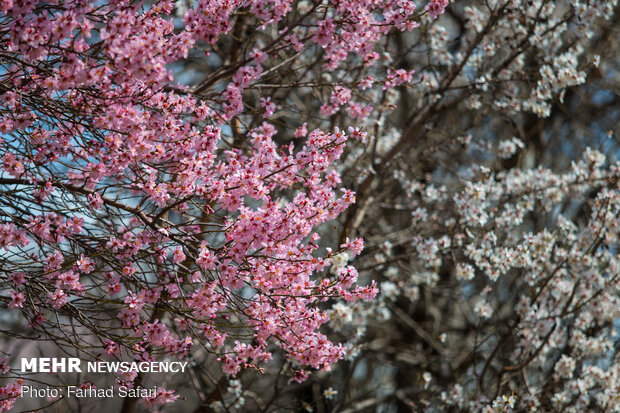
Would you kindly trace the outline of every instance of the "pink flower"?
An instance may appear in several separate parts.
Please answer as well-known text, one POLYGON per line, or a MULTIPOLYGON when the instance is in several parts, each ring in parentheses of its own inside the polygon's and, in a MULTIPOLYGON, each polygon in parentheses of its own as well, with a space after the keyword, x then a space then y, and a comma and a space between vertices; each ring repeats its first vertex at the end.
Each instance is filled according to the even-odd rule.
POLYGON ((25 297, 23 293, 14 291, 10 291, 9 294, 11 297, 11 302, 9 302, 8 307, 9 308, 13 309, 18 308, 23 308, 24 301, 25 297))
POLYGON ((16 177, 22 175, 25 171, 25 167, 22 159, 18 157, 14 154, 8 151, 4 156, 3 161, 4 170, 11 175, 16 177))
POLYGON ((448 5, 449 1, 447 0, 430 0, 425 6, 425 10, 427 10, 431 16, 431 17, 435 19, 440 15, 444 13, 445 9, 448 5))
POLYGON ((265 97, 267 98, 262 98, 260 99, 261 103, 261 108, 262 106, 265 110, 264 117, 267 118, 272 116, 276 109, 276 105, 275 104, 271 102, 271 97, 265 97))
POLYGON ((80 257, 80 258, 76 263, 76 264, 78 268, 82 273, 87 274, 93 271, 95 267, 95 263, 88 257, 85 257, 82 253, 80 257))
POLYGON ((106 340, 104 344, 105 346, 105 352, 110 356, 119 356, 120 354, 120 350, 118 344, 110 340, 106 340))
POLYGON ((48 298, 48 300, 54 309, 58 309, 65 305, 68 301, 68 297, 64 291, 60 289, 56 289, 54 292, 50 292, 47 294, 48 298))
POLYGON ((304 122, 299 128, 295 130, 294 135, 295 138, 301 138, 306 136, 308 132, 307 127, 307 122, 304 122))
POLYGON ((204 270, 208 270, 216 268, 217 264, 217 260, 215 256, 208 250, 206 246, 202 246, 197 260, 197 264, 204 270))
POLYGON ((179 263, 183 262, 186 258, 186 256, 183 251, 183 249, 179 247, 180 248, 176 248, 173 252, 173 262, 175 263, 179 263))
POLYGON ((168 404, 173 402, 181 396, 174 394, 175 390, 166 390, 162 388, 158 388, 156 394, 157 395, 145 397, 144 401, 147 406, 154 406, 168 404))
POLYGON ((10 366, 9 361, 8 359, 3 357, 4 358, 0 358, 0 373, 5 374, 10 371, 10 366))
POLYGON ((88 195, 89 204, 91 209, 96 210, 98 210, 103 205, 103 201, 101 197, 98 193, 93 193, 88 195))
POLYGON ((330 98, 330 102, 335 106, 347 104, 351 98, 351 90, 341 86, 336 86, 331 94, 330 98))
POLYGON ((21 272, 16 272, 12 274, 11 279, 11 280, 15 286, 19 286, 24 284, 26 282, 25 273, 21 272))

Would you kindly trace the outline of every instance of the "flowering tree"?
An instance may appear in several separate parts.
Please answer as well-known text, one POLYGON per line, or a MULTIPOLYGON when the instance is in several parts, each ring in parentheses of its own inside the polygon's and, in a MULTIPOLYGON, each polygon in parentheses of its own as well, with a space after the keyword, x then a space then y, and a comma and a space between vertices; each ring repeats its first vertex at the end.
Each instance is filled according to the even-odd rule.
POLYGON ((396 33, 385 44, 385 69, 416 70, 409 84, 381 89, 382 105, 359 125, 370 134, 367 145, 349 152, 343 160, 343 180, 356 190, 356 203, 346 211, 340 234, 365 238, 365 253, 353 261, 360 274, 370 274, 380 283, 381 295, 371 304, 333 305, 330 322, 362 329, 365 335, 350 342, 358 353, 340 365, 342 385, 328 376, 318 381, 339 391, 329 405, 347 411, 383 409, 390 411, 618 411, 618 323, 619 295, 618 244, 619 190, 617 104, 618 69, 617 7, 614 2, 526 2, 494 1, 451 4, 439 20, 423 20, 421 28, 412 35, 396 33))
MULTIPOLYGON (((471 2, 384 0, 312 1, 270 0, 210 0, 169 2, 1 0, 1 60, 0 289, 5 360, 0 367, 8 380, 0 390, 0 412, 17 404, 21 385, 45 381, 56 384, 59 376, 18 375, 14 364, 26 342, 48 340, 41 347, 86 359, 133 360, 185 359, 192 364, 184 376, 164 380, 133 372, 115 375, 116 384, 132 388, 151 381, 160 386, 154 396, 105 401, 124 412, 146 409, 281 411, 331 408, 352 411, 375 408, 493 410, 618 409, 616 340, 612 330, 618 307, 617 247, 619 206, 617 148, 612 137, 600 142, 583 131, 606 130, 617 114, 616 100, 569 133, 564 127, 578 106, 600 106, 593 97, 615 87, 587 80, 598 77, 613 83, 617 67, 614 2, 511 1, 471 2)), ((66 398, 47 401, 74 410, 82 402, 66 398)), ((67 376, 84 388, 100 385, 80 376, 67 376)))
MULTIPOLYGON (((260 98, 262 109, 245 107, 253 92, 247 89, 297 53, 301 41, 293 32, 275 35, 267 42, 256 34, 239 45, 235 32, 246 23, 256 26, 253 31, 269 34, 281 20, 292 27, 309 24, 304 33, 308 44, 326 44, 335 28, 330 19, 316 20, 330 10, 350 20, 351 10, 330 4, 294 14, 288 4, 204 1, 184 13, 182 27, 175 28, 173 3, 79 2, 2 2, 2 81, 2 252, 5 307, 22 313, 10 330, 23 339, 44 337, 80 356, 152 359, 166 355, 200 359, 198 353, 212 354, 221 363, 224 374, 235 376, 243 369, 256 368, 271 358, 275 348, 281 349, 295 380, 304 381, 308 369, 327 369, 344 354, 344 347, 331 342, 317 330, 329 318, 317 303, 342 298, 349 302, 374 297, 376 287, 356 287, 357 271, 352 266, 335 276, 320 276, 333 255, 345 250, 359 255, 362 240, 344 241, 335 251, 319 254, 317 226, 338 216, 354 199, 353 193, 339 187, 340 179, 332 164, 340 157, 349 136, 337 129, 311 131, 299 145, 282 146, 273 140, 278 130, 270 121, 275 107, 268 94, 260 98), (229 59, 192 89, 172 82, 169 66, 188 56, 190 49, 207 51, 231 39, 229 59), (29 334, 17 333, 24 322, 29 325, 29 334)), ((161 388, 157 396, 144 400, 149 406, 175 401, 173 392, 161 388)), ((15 401, 16 383, 5 386, 2 410, 9 409, 15 401)), ((117 379, 129 388, 142 379, 136 372, 117 379)), ((376 42, 384 28, 376 27, 369 39, 376 42)), ((330 55, 319 59, 335 63, 343 58, 330 55)), ((122 410, 130 411, 134 403, 128 398, 122 410)))

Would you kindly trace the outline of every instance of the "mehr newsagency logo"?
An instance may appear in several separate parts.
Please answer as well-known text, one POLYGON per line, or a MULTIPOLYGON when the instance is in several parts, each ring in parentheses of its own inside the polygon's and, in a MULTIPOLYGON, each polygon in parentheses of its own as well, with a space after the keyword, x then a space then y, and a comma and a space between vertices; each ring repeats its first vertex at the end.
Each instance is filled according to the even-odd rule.
MULTIPOLYGON (((131 373, 181 373, 185 372, 188 362, 176 361, 148 361, 134 362, 112 361, 84 361, 78 358, 53 358, 43 357, 39 358, 21 358, 21 373, 110 373, 114 374, 131 373)), ((110 386, 103 388, 97 388, 93 385, 89 386, 81 386, 69 385, 60 387, 54 386, 38 387, 23 385, 21 397, 44 398, 72 397, 79 398, 109 398, 117 396, 122 397, 155 397, 157 393, 157 387, 129 387, 124 385, 110 386)))

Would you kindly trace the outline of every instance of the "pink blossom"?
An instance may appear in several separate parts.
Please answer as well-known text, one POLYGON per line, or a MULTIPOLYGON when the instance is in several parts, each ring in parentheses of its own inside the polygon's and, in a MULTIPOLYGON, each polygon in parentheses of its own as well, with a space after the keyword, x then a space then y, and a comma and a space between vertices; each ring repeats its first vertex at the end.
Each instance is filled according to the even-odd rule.
POLYGON ((68 302, 68 297, 66 293, 62 290, 60 289, 56 289, 56 290, 47 294, 48 300, 51 304, 54 309, 59 309, 63 306, 68 302))
POLYGON ((449 2, 448 0, 430 0, 425 6, 425 10, 427 10, 431 16, 432 18, 436 19, 439 15, 443 14, 445 9, 447 6, 449 2))
POLYGON ((8 307, 12 309, 19 308, 23 308, 24 301, 25 297, 23 293, 15 291, 10 291, 9 294, 11 297, 11 302, 9 302, 8 307))

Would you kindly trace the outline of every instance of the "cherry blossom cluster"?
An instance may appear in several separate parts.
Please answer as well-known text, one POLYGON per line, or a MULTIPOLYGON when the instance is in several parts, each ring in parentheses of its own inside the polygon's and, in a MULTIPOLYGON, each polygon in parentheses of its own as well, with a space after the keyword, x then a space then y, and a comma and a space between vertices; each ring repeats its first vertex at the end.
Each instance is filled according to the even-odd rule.
MULTIPOLYGON (((271 119, 279 108, 271 96, 260 96, 259 110, 252 107, 256 88, 285 54, 317 49, 326 68, 347 67, 349 61, 360 59, 369 68, 380 58, 373 47, 392 31, 414 31, 421 15, 440 16, 448 3, 432 1, 420 12, 412 2, 391 0, 312 3, 284 1, 200 1, 181 5, 165 0, 146 5, 129 1, 94 2, 83 0, 44 2, 35 1, 2 2, 2 39, 1 106, 2 142, 0 185, 11 201, 1 209, 2 259, 7 265, 1 283, 6 307, 19 312, 34 330, 49 331, 57 314, 74 318, 97 338, 109 357, 133 357, 146 360, 166 354, 189 358, 198 343, 221 361, 224 372, 233 376, 243 369, 260 367, 278 346, 293 364, 299 381, 308 375, 304 368, 327 369, 346 354, 346 348, 329 340, 319 329, 329 320, 329 312, 321 309, 320 302, 341 299, 349 303, 372 299, 378 292, 376 285, 357 286, 358 271, 351 266, 328 272, 339 254, 359 255, 363 247, 361 240, 343 240, 336 251, 320 254, 318 227, 338 217, 355 199, 354 193, 342 187, 335 165, 350 139, 363 141, 365 135, 355 128, 345 132, 337 127, 299 131, 299 142, 282 145, 275 137, 280 132, 271 119), (193 86, 175 83, 171 68, 198 51, 218 52, 218 42, 238 38, 228 34, 244 21, 269 36, 285 19, 291 27, 276 34, 269 43, 257 34, 244 43, 245 53, 193 86), (97 311, 112 315, 114 326, 103 338, 94 315, 97 311)), ((362 99, 354 99, 351 84, 335 85, 320 111, 325 117, 343 108, 356 117, 366 117, 373 108, 362 99)), ((364 81, 390 88, 412 82, 413 72, 398 69, 364 81)), ((144 401, 150 405, 173 401, 176 396, 164 388, 156 398, 144 401)), ((129 385, 135 377, 121 377, 119 381, 129 385)), ((70 344, 81 349, 77 336, 70 344)))

